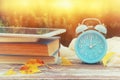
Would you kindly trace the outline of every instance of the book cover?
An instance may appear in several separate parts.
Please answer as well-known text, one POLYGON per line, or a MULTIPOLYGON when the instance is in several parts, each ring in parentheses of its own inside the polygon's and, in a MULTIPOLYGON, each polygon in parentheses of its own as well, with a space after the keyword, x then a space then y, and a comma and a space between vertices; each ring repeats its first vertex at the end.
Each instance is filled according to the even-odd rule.
POLYGON ((25 64, 28 60, 33 59, 37 59, 41 60, 46 64, 59 64, 60 60, 59 62, 59 52, 57 52, 52 56, 38 56, 24 55, 1 55, 0 53, 0 64, 25 64))
POLYGON ((55 54, 53 53, 59 49, 59 44, 60 46, 59 42, 59 38, 61 37, 52 37, 50 38, 40 38, 35 42, 0 42, 0 46, 1 46, 0 50, 0 54, 4 54, 15 55, 26 55, 41 56, 52 56, 50 55, 55 54))

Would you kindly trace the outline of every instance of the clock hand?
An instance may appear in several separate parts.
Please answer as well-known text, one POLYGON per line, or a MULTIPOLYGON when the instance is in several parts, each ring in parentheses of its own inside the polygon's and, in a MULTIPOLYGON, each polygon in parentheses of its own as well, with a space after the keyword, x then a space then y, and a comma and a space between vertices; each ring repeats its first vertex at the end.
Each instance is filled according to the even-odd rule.
POLYGON ((92 47, 96 46, 96 44, 93 44, 92 47))
POLYGON ((91 35, 90 37, 90 45, 92 45, 93 41, 93 37, 91 35))
POLYGON ((90 45, 89 48, 92 48, 92 45, 90 45))
POLYGON ((89 48, 92 48, 92 36, 90 36, 89 48))
POLYGON ((91 45, 90 44, 89 48, 92 48, 97 45, 95 44, 91 45))
POLYGON ((90 43, 92 43, 92 37, 90 37, 90 43))

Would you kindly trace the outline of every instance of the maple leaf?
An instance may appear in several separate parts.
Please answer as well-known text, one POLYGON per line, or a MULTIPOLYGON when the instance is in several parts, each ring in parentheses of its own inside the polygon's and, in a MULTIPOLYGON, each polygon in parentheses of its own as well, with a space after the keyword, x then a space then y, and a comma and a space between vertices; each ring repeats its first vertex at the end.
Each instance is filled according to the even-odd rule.
POLYGON ((37 67, 44 65, 44 62, 42 60, 38 59, 31 59, 27 61, 25 65, 24 65, 20 68, 20 72, 23 74, 31 74, 39 72, 41 72, 41 70, 37 67))
POLYGON ((20 70, 28 70, 29 68, 30 67, 25 65, 21 67, 20 70))
POLYGON ((20 72, 23 74, 31 74, 39 72, 41 72, 41 70, 37 67, 39 66, 33 65, 24 65, 20 68, 20 72))
POLYGON ((40 66, 44 65, 44 61, 40 60, 41 59, 36 59, 36 62, 38 66, 40 66))
POLYGON ((44 62, 42 60, 38 59, 31 59, 27 61, 26 64, 29 65, 33 65, 40 66, 44 65, 44 62))
POLYGON ((69 61, 71 60, 69 60, 65 57, 62 57, 61 60, 62 60, 61 65, 66 65, 64 66, 68 65, 72 65, 73 64, 69 61))
POLYGON ((104 66, 107 66, 108 62, 110 61, 112 57, 115 53, 116 52, 109 52, 103 57, 102 62, 104 66))
POLYGON ((16 71, 15 73, 14 68, 12 68, 8 70, 5 74, 6 75, 12 75, 16 74, 16 71))

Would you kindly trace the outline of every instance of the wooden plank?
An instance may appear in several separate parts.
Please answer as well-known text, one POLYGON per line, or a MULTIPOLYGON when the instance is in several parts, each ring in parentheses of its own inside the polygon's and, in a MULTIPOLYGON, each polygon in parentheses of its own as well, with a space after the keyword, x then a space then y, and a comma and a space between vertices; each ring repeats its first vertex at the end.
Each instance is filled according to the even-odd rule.
POLYGON ((80 62, 79 61, 78 59, 76 64, 76 60, 75 59, 72 66, 68 66, 54 65, 48 65, 53 68, 50 69, 44 66, 40 67, 40 68, 42 72, 40 73, 33 74, 27 75, 21 74, 19 73, 15 75, 5 77, 7 76, 1 74, 5 73, 4 72, 12 67, 16 68, 15 69, 15 71, 19 72, 18 71, 21 65, 5 65, 7 64, 0 65, 0 72, 1 70, 0 74, 3 76, 0 76, 0 79, 92 79, 90 80, 97 79, 103 80, 106 79, 120 79, 120 69, 118 68, 105 67, 101 64, 94 64, 90 65, 88 64, 84 64, 80 62))

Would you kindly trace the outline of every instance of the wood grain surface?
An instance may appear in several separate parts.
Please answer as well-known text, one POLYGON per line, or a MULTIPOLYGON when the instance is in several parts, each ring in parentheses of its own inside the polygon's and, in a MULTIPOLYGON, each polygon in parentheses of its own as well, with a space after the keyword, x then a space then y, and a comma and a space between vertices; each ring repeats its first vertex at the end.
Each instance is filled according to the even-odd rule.
POLYGON ((33 79, 31 80, 36 79, 34 80, 39 79, 74 79, 72 80, 77 79, 92 79, 90 80, 97 79, 103 80, 106 79, 120 79, 120 70, 119 68, 105 67, 101 64, 91 64, 93 65, 88 64, 84 64, 82 63, 78 60, 73 60, 73 64, 72 66, 68 66, 54 65, 48 65, 52 68, 49 68, 45 66, 40 67, 40 68, 42 72, 34 74, 20 74, 18 71, 21 66, 22 65, 11 64, 9 65, 5 64, 1 64, 0 67, 0 79, 15 79, 19 80, 24 79, 33 79), (12 68, 13 67, 14 67, 16 72, 18 72, 17 74, 9 76, 3 75, 8 69, 12 68))

